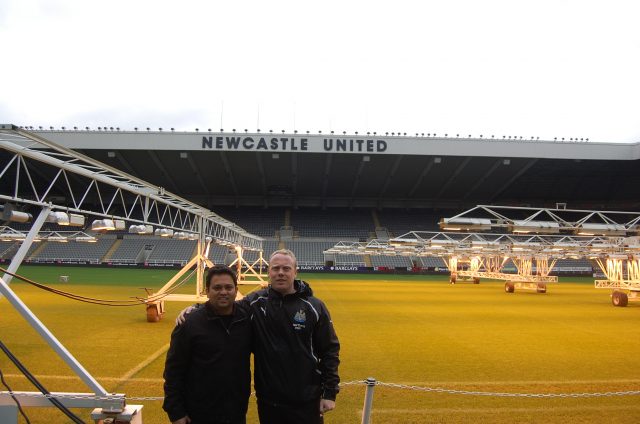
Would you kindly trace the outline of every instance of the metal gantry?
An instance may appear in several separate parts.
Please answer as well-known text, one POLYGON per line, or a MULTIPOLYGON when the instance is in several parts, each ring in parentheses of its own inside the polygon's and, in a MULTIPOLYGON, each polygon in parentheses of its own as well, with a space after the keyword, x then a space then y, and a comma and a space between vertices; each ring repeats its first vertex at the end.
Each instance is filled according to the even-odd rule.
MULTIPOLYGON (((36 134, 21 130, 12 125, 0 125, 0 149, 3 153, 0 164, 0 201, 5 203, 4 212, 26 215, 45 214, 41 220, 32 220, 30 231, 31 239, 24 233, 24 241, 9 267, 9 271, 15 272, 33 241, 37 238, 43 223, 49 221, 51 216, 58 214, 80 217, 84 224, 84 217, 103 219, 113 224, 114 228, 124 230, 129 226, 129 232, 192 239, 198 242, 197 254, 159 292, 148 292, 147 315, 149 321, 158 321, 164 311, 163 300, 179 300, 198 301, 204 299, 203 277, 205 268, 212 265, 205 254, 211 242, 236 249, 239 255, 244 251, 262 251, 263 239, 247 232, 242 228, 212 212, 177 195, 91 158, 52 142, 36 134), (166 295, 176 281, 195 265, 197 272, 195 293, 192 297, 166 295)), ((246 265, 240 269, 239 279, 264 283, 263 267, 252 264, 247 264, 240 255, 237 260, 246 265)), ((5 281, 9 282, 12 278, 5 274, 5 281)))
MULTIPOLYGON (((606 280, 596 280, 595 287, 613 289, 611 295, 614 306, 626 306, 629 300, 640 300, 640 276, 638 272, 640 253, 640 212, 630 211, 608 211, 577 209, 567 209, 565 204, 557 204, 555 208, 540 208, 480 205, 449 218, 443 218, 440 222, 441 229, 452 230, 482 231, 492 229, 505 229, 513 233, 525 234, 532 233, 552 235, 569 234, 607 237, 593 243, 585 250, 572 253, 593 260, 605 275, 606 280)), ((569 250, 580 250, 578 246, 568 245, 569 250)))
MULTIPOLYGON (((462 280, 470 280, 477 284, 482 279, 505 280, 505 291, 511 293, 517 288, 532 290, 542 293, 546 292, 548 283, 557 282, 557 277, 550 274, 558 259, 587 259, 598 265, 606 276, 607 280, 596 280, 596 288, 615 288, 618 292, 627 291, 629 300, 635 300, 640 287, 640 237, 620 237, 535 234, 505 234, 412 231, 384 242, 376 239, 366 242, 341 241, 323 253, 329 255, 350 254, 419 257, 429 256, 442 257, 451 274, 450 283, 456 283, 462 280), (504 266, 510 258, 516 269, 515 273, 504 272, 504 266)), ((617 298, 627 298, 622 295, 613 293, 614 305, 617 298)))
MULTIPOLYGON (((0 282, 0 292, 81 379, 93 390, 93 394, 69 393, 52 393, 69 407, 97 407, 92 415, 98 419, 114 418, 118 422, 141 423, 141 405, 126 405, 125 395, 108 393, 82 366, 47 329, 10 288, 11 277, 26 256, 30 246, 37 240, 58 241, 69 238, 78 241, 91 241, 94 232, 113 230, 128 231, 135 234, 152 234, 197 240, 197 255, 158 291, 149 293, 145 301, 148 321, 158 321, 163 314, 165 300, 205 300, 203 278, 205 268, 212 265, 207 254, 212 242, 234 247, 239 256, 243 250, 262 251, 263 240, 211 211, 165 190, 72 150, 60 146, 36 134, 21 130, 14 125, 0 124, 0 203, 3 221, 18 224, 0 227, 0 239, 21 242, 19 247, 0 282), (197 274, 196 293, 179 299, 171 299, 170 291, 175 282, 195 265, 197 274), (81 229, 68 232, 42 230, 47 222, 81 229), (94 219, 90 225, 86 218, 94 219)), ((11 393, 0 391, 0 417, 3 422, 17 422, 17 409, 11 393)), ((40 393, 18 393, 27 400, 30 406, 51 406, 50 398, 40 393)), ((262 266, 257 272, 249 265, 251 279, 262 275, 262 266)))

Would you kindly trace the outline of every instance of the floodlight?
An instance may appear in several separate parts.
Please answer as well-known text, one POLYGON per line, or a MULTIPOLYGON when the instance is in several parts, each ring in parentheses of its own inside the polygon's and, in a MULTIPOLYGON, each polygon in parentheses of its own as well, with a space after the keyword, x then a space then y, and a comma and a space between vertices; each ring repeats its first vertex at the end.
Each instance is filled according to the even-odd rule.
POLYGON ((636 235, 640 235, 640 225, 633 225, 628 228, 628 233, 636 235))
POLYGON ((59 211, 52 211, 54 212, 50 212, 46 219, 46 222, 55 223, 59 225, 68 225, 69 221, 69 218, 67 213, 59 211))
POLYGON ((459 242, 455 240, 443 239, 433 239, 429 241, 431 247, 441 247, 452 246, 456 246, 460 243, 459 242))
POLYGON ((514 233, 531 233, 554 234, 558 234, 560 231, 560 227, 559 223, 552 221, 531 221, 515 220, 508 225, 508 230, 514 233))
POLYGON ((365 250, 368 251, 373 251, 378 252, 386 248, 384 246, 376 245, 369 245, 371 246, 366 246, 365 250))
POLYGON ((463 231, 482 231, 491 229, 491 220, 484 218, 471 218, 455 217, 453 218, 444 218, 440 220, 439 225, 442 230, 463 231))
POLYGON ((197 233, 187 233, 187 238, 190 240, 198 240, 199 236, 197 233))
POLYGON ((153 226, 149 225, 141 224, 137 225, 131 225, 129 228, 129 233, 136 234, 153 234, 153 226))
POLYGON ((69 216, 69 220, 67 225, 72 226, 76 226, 83 227, 85 224, 85 217, 82 215, 70 213, 67 215, 69 216))
POLYGON ((95 243, 98 241, 96 237, 90 236, 77 236, 76 238, 75 236, 75 241, 78 242, 95 243))
POLYGON ((26 239, 26 235, 22 233, 16 233, 4 233, 0 234, 0 240, 3 241, 21 241, 26 239))
POLYGON ((623 244, 624 246, 633 247, 640 247, 640 237, 636 236, 634 237, 628 237, 623 240, 623 244))
POLYGON ((58 235, 51 235, 46 238, 47 241, 64 243, 68 242, 68 241, 67 237, 62 236, 58 235))
POLYGON ((550 249, 554 251, 573 250, 577 250, 581 247, 579 243, 571 242, 554 242, 552 248, 550 249))
POLYGON ((475 250, 481 250, 487 248, 498 248, 500 244, 498 242, 473 240, 471 244, 471 248, 475 250))
POLYGON ((512 250, 517 251, 531 250, 538 249, 542 247, 542 243, 532 242, 529 242, 525 243, 513 243, 512 246, 512 250))
POLYGON ((108 219, 97 219, 99 220, 94 220, 91 225, 91 230, 96 231, 111 231, 116 229, 115 225, 114 220, 108 219))
POLYGON ((417 246, 419 243, 417 239, 410 239, 394 238, 389 240, 389 245, 397 247, 404 246, 417 246))
POLYGON ((626 235, 627 231, 624 225, 618 224, 607 224, 587 223, 583 223, 577 225, 574 232, 579 235, 591 235, 614 236, 622 236, 626 235))
POLYGON ((3 208, 2 219, 6 221, 21 223, 27 223, 34 219, 32 215, 28 213, 15 210, 13 205, 9 204, 5 204, 3 208))
POLYGON ((608 250, 614 250, 620 247, 616 244, 612 243, 595 243, 590 246, 591 251, 596 252, 598 252, 608 250))
POLYGON ((156 229, 154 233, 156 236, 165 237, 172 237, 174 233, 175 232, 171 229, 163 228, 158 228, 160 229, 156 229))
POLYGON ((85 223, 85 217, 82 215, 70 213, 59 211, 53 211, 55 212, 50 212, 46 220, 48 222, 55 223, 62 226, 77 226, 82 227, 85 223))
POLYGON ((607 254, 607 259, 624 260, 630 259, 629 258, 629 256, 625 254, 609 254, 608 256, 607 254))

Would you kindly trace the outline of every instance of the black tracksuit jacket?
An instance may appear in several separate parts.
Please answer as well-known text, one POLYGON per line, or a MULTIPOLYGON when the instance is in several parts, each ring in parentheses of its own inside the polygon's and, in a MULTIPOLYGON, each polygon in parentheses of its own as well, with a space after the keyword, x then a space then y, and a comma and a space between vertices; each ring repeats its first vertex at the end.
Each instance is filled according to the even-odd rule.
POLYGON ((297 292, 284 296, 270 288, 249 294, 239 303, 251 307, 254 343, 254 383, 258 400, 276 404, 297 405, 322 398, 334 401, 339 390, 339 380, 338 371, 340 346, 328 310, 322 301, 315 297, 308 284, 297 279, 294 283, 297 292))
POLYGON ((166 359, 164 375, 165 382, 164 387, 165 396, 163 407, 172 422, 188 414, 194 424, 203 423, 219 423, 232 422, 246 415, 251 386, 250 359, 252 335, 250 313, 249 309, 236 303, 231 320, 226 320, 216 315, 207 302, 204 307, 199 308, 188 315, 186 321, 174 329, 171 336, 171 343, 166 359))

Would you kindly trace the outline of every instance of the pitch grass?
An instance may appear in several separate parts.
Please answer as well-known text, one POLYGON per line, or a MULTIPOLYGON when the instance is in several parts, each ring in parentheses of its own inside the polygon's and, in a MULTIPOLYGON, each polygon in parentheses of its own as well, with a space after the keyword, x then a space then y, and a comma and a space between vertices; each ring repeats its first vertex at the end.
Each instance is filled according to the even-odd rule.
MULTIPOLYGON (((328 305, 342 345, 340 374, 344 383, 373 377, 382 382, 451 389, 517 393, 571 393, 640 390, 640 370, 636 365, 640 347, 637 331, 640 320, 640 304, 631 304, 626 308, 613 308, 606 290, 594 290, 591 280, 561 279, 560 283, 550 285, 547 294, 528 292, 504 293, 502 281, 449 285, 445 277, 407 276, 370 276, 311 274, 302 276, 328 305)), ((162 397, 163 353, 132 375, 129 374, 168 343, 174 317, 187 303, 168 302, 165 318, 159 323, 147 324, 143 307, 106 307, 80 303, 44 292, 14 280, 10 286, 106 389, 133 397, 162 397)), ((517 398, 443 394, 379 386, 375 388, 372 423, 542 423, 636 423, 640 412, 639 396, 587 398, 517 398)), ((175 271, 80 268, 22 267, 19 272, 28 277, 77 294, 120 300, 143 294, 139 287, 160 288, 175 271), (69 283, 57 283, 60 274, 69 275, 69 283)), ((85 392, 89 391, 11 307, 4 298, 0 302, 0 338, 51 391, 85 392)), ((359 423, 365 390, 362 384, 344 386, 338 398, 337 409, 326 416, 326 423, 359 423)), ((3 355, 0 368, 14 390, 34 390, 3 355)), ((167 422, 159 401, 132 401, 128 403, 144 405, 143 414, 145 424, 167 422)), ((27 408, 32 422, 67 423, 67 418, 51 408, 27 408)), ((255 399, 251 398, 248 423, 256 423, 255 399)), ((89 410, 76 410, 89 423, 89 410)), ((182 291, 193 292, 192 285, 182 291)))

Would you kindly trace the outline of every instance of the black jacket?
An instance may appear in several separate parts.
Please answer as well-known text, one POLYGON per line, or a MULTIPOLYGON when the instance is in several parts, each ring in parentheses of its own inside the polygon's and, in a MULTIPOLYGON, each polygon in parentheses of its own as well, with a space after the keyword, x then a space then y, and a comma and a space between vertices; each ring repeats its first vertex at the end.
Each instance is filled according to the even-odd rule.
POLYGON ((275 403, 294 405, 322 398, 334 401, 339 390, 339 380, 338 371, 340 346, 328 311, 324 303, 313 295, 311 288, 304 281, 296 280, 294 284, 296 289, 295 293, 283 296, 278 292, 270 288, 251 293, 239 303, 251 306, 254 335, 254 383, 258 399, 275 403))
POLYGON ((172 422, 188 414, 194 423, 223 423, 235 420, 246 415, 251 382, 250 365, 251 341, 251 324, 248 308, 236 304, 230 320, 216 315, 208 303, 189 314, 185 322, 173 330, 171 337, 171 343, 166 359, 164 375, 164 388, 165 396, 163 407, 172 422))

